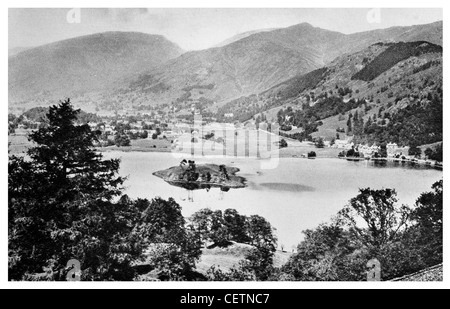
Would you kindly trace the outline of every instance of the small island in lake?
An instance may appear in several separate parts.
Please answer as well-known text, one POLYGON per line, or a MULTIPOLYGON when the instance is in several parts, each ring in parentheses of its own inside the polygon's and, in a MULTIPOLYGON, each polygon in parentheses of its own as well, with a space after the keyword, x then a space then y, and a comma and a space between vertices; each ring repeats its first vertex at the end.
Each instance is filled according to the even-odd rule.
POLYGON ((246 178, 234 175, 241 170, 234 167, 228 167, 224 165, 208 164, 204 164, 196 165, 195 161, 189 160, 190 161, 182 160, 179 166, 175 166, 167 169, 155 172, 152 174, 160 178, 172 185, 185 188, 189 190, 204 189, 209 189, 212 187, 218 187, 223 191, 227 191, 231 189, 242 188, 246 187, 246 178))

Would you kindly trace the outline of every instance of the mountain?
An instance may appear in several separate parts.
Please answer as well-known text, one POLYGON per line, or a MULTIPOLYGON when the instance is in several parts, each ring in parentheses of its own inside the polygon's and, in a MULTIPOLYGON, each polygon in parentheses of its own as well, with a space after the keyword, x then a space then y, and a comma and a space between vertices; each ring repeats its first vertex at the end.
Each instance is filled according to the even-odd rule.
POLYGON ((10 102, 40 98, 62 98, 83 93, 109 89, 116 81, 128 79, 132 76, 157 66, 180 55, 183 51, 175 44, 167 40, 163 36, 129 32, 107 32, 69 39, 37 47, 23 51, 9 58, 9 96, 10 102))
POLYGON ((21 52, 32 48, 33 47, 15 47, 13 48, 9 48, 8 51, 8 57, 14 56, 15 55, 21 52))
POLYGON ((269 28, 265 29, 261 29, 240 33, 229 38, 215 45, 214 47, 222 47, 224 46, 240 40, 249 36, 257 33, 271 31, 277 29, 275 28, 269 28))
POLYGON ((47 99, 59 99, 70 96, 77 101, 110 111, 126 107, 130 110, 165 104, 175 110, 185 110, 195 103, 201 103, 205 108, 219 107, 225 103, 243 96, 260 93, 284 81, 326 66, 337 57, 362 50, 377 42, 419 41, 424 40, 442 46, 442 21, 432 24, 404 27, 396 27, 347 35, 323 29, 304 23, 285 28, 254 33, 223 46, 197 51, 183 53, 180 48, 163 37, 139 33, 119 32, 103 33, 66 40, 27 50, 9 58, 9 103, 26 102, 30 105, 45 104, 47 99))
POLYGON ((217 117, 222 121, 227 113, 233 113, 234 118, 227 121, 239 120, 244 121, 256 116, 260 119, 276 121, 287 130, 284 134, 289 134, 291 125, 299 127, 296 137, 304 139, 322 137, 330 140, 338 134, 341 139, 351 136, 358 141, 373 143, 395 142, 401 145, 421 145, 442 141, 442 125, 443 51, 442 46, 423 41, 416 42, 376 43, 356 53, 340 56, 325 67, 287 80, 259 94, 240 98, 227 103, 218 110, 217 117))
POLYGON ((406 27, 397 27, 348 35, 315 27, 309 24, 304 23, 285 28, 255 33, 227 45, 200 51, 188 52, 158 68, 141 76, 127 87, 122 88, 119 92, 124 99, 130 101, 132 97, 136 104, 146 104, 167 103, 174 104, 176 108, 184 108, 200 101, 207 102, 213 106, 214 102, 223 103, 244 96, 261 92, 288 79, 320 68, 328 64, 337 57, 359 51, 377 42, 389 42, 427 40, 431 43, 442 45, 442 22, 432 24, 406 27))

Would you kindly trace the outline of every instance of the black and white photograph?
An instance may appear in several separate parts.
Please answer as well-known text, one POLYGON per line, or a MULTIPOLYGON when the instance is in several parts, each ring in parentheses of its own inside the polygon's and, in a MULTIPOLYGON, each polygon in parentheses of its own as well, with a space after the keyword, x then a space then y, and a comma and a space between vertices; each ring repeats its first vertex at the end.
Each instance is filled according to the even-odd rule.
MULTIPOLYGON (((367 2, 367 7, 352 8, 252 7, 83 8, 33 7, 8 7, 8 46, 7 91, 8 151, 7 205, 7 282, 48 281, 114 281, 157 286, 163 281, 182 282, 266 282, 295 285, 313 281, 376 284, 443 282, 443 227, 443 8, 370 8, 378 4, 367 2)), ((264 303, 264 294, 246 296, 247 302, 264 303)), ((180 303, 196 303, 203 299, 187 296, 180 303)))

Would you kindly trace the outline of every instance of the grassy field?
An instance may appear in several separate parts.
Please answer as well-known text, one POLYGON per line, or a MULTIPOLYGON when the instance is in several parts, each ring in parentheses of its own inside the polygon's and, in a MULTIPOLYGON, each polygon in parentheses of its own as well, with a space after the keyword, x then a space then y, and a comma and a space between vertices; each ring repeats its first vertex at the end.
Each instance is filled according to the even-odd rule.
MULTIPOLYGON (((324 124, 318 127, 318 131, 311 134, 313 138, 319 137, 323 137, 327 140, 332 140, 330 139, 336 138, 336 129, 339 127, 346 129, 347 127, 347 122, 348 116, 345 116, 343 120, 339 121, 339 115, 337 115, 322 120, 323 123, 324 124)), ((339 137, 343 140, 347 138, 347 135, 344 133, 339 133, 339 137)))
POLYGON ((154 139, 148 138, 150 139, 143 139, 131 140, 130 146, 120 147, 115 146, 103 147, 97 149, 102 152, 111 151, 115 151, 134 152, 132 151, 141 152, 170 152, 172 147, 171 141, 164 139, 154 139))
MULTIPOLYGON (((199 262, 197 264, 197 271, 205 275, 207 271, 213 265, 223 271, 227 271, 234 266, 238 265, 240 261, 244 259, 246 254, 254 247, 246 244, 234 243, 228 247, 222 248, 218 247, 210 249, 202 249, 202 255, 199 262)), ((286 263, 291 255, 291 253, 284 252, 280 251, 276 251, 274 259, 274 267, 280 267, 286 263)))
MULTIPOLYGON (((171 152, 173 145, 170 140, 162 139, 154 139, 156 140, 151 139, 143 139, 131 140, 131 145, 126 147, 111 146, 98 148, 99 151, 104 152, 112 151, 137 152, 171 152)), ((329 148, 316 148, 312 142, 304 142, 300 143, 299 141, 287 138, 283 138, 288 142, 288 148, 279 149, 279 157, 299 157, 311 151, 315 151, 318 158, 325 158, 336 157, 340 151, 339 149, 329 148)), ((8 135, 9 151, 10 154, 17 154, 25 152, 32 144, 27 137, 28 132, 24 130, 12 135, 8 135)), ((228 146, 232 148, 234 144, 229 140, 228 146)), ((203 146, 207 149, 212 147, 207 143, 203 146)), ((234 154, 232 150, 226 153, 234 154)), ((237 139, 239 143, 242 143, 241 139, 237 139)), ((217 150, 222 154, 222 151, 217 150)))
MULTIPOLYGON (((151 139, 143 139, 131 140, 130 146, 124 147, 108 146, 110 147, 101 147, 97 148, 100 152, 111 151, 122 151, 129 152, 133 151, 142 152, 170 152, 172 144, 170 140, 162 139, 154 139, 156 140, 151 139)), ((29 148, 33 145, 28 139, 28 133, 31 131, 23 130, 17 130, 16 133, 8 136, 8 149, 10 154, 17 154, 24 153, 29 148)))
POLYGON ((317 148, 313 143, 309 142, 303 142, 301 143, 297 141, 294 142, 287 140, 288 144, 288 147, 279 150, 279 157, 301 157, 309 152, 314 151, 318 158, 337 158, 339 153, 343 150, 341 149, 327 147, 321 148, 317 148))
POLYGON ((28 139, 28 132, 24 130, 19 131, 18 129, 16 134, 8 135, 8 150, 9 154, 18 154, 26 152, 27 149, 33 145, 28 139))

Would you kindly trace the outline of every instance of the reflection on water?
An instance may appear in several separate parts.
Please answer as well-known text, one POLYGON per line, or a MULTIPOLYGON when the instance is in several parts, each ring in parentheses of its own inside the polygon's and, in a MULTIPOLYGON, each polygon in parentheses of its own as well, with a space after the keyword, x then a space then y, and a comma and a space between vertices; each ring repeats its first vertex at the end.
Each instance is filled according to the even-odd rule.
POLYGON ((182 188, 187 190, 188 192, 188 196, 187 200, 190 202, 194 202, 194 196, 193 191, 198 190, 206 190, 206 192, 210 192, 211 188, 219 188, 220 190, 220 194, 219 199, 222 200, 224 196, 223 193, 226 192, 230 191, 231 188, 226 186, 215 184, 204 184, 196 182, 191 182, 181 181, 177 182, 171 181, 167 181, 170 185, 182 188))
POLYGON ((295 192, 311 192, 316 190, 312 187, 300 184, 292 183, 261 183, 257 186, 252 187, 258 190, 264 190, 266 189, 278 191, 295 192))
POLYGON ((406 169, 427 170, 431 169, 434 170, 442 170, 442 167, 431 164, 426 164, 404 160, 405 161, 396 161, 376 160, 367 160, 363 161, 348 161, 349 164, 357 165, 364 165, 368 167, 382 168, 386 167, 387 168, 399 168, 406 169))
POLYGON ((146 198, 151 199, 157 196, 166 199, 172 197, 180 204, 184 216, 188 217, 202 208, 209 208, 223 211, 229 208, 235 209, 244 215, 258 214, 265 218, 275 227, 279 242, 287 248, 297 244, 303 237, 302 230, 313 228, 324 222, 329 221, 350 199, 358 194, 359 188, 370 187, 374 189, 393 188, 397 190, 399 203, 413 206, 420 193, 431 190, 431 185, 442 178, 442 171, 418 164, 414 165, 390 162, 380 164, 370 161, 353 162, 339 159, 325 159, 307 160, 296 158, 281 158, 277 168, 261 170, 260 161, 242 158, 194 158, 199 165, 209 163, 230 165, 241 169, 237 176, 244 176, 247 180, 248 187, 240 189, 232 189, 227 192, 222 191, 218 188, 211 187, 209 191, 205 188, 174 186, 153 175, 156 171, 178 165, 180 159, 168 153, 136 153, 113 152, 104 154, 108 157, 121 158, 120 175, 129 177, 125 183, 127 194, 133 198, 146 198))
POLYGON ((190 191, 196 190, 200 190, 205 189, 209 192, 210 189, 214 187, 214 188, 218 188, 222 191, 228 192, 230 189, 230 187, 227 187, 222 185, 214 184, 204 184, 196 182, 191 182, 181 181, 177 182, 173 181, 167 181, 167 183, 174 186, 183 188, 190 191))

